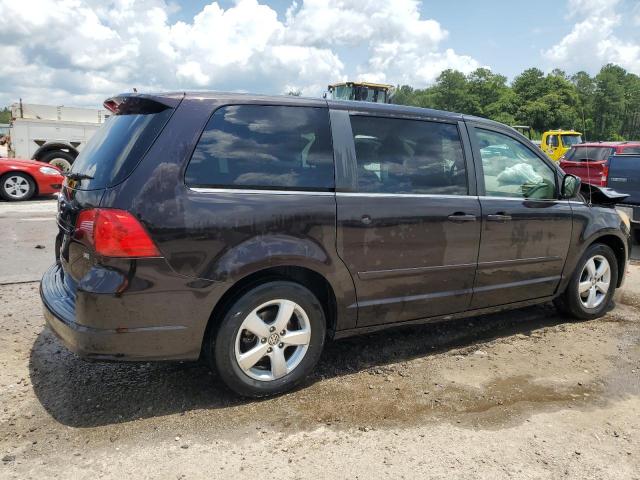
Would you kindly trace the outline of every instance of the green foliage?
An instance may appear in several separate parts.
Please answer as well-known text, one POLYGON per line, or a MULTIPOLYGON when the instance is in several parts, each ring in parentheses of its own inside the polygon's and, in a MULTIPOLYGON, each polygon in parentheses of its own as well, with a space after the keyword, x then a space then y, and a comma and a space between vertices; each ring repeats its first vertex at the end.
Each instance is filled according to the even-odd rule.
POLYGON ((416 89, 407 85, 398 86, 392 99, 392 103, 440 109, 485 117, 510 125, 517 124, 529 125, 537 134, 552 129, 575 129, 582 132, 588 140, 607 140, 640 139, 640 77, 618 66, 608 64, 594 77, 583 71, 570 75, 558 68, 547 74, 536 68, 527 69, 515 78, 510 86, 505 76, 497 74, 485 68, 479 68, 467 75, 455 70, 444 70, 433 85, 424 89, 416 89))
POLYGON ((6 124, 10 123, 11 119, 11 112, 9 108, 5 107, 0 111, 0 123, 6 124))

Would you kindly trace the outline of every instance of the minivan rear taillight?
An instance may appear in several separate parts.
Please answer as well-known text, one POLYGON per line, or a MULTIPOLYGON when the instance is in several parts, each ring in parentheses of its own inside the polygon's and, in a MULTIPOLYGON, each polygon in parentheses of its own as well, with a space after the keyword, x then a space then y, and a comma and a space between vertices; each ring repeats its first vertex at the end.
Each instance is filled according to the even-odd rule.
POLYGON ((161 257, 160 253, 147 232, 136 218, 130 213, 124 210, 95 208, 81 211, 77 218, 75 235, 77 239, 88 243, 93 246, 97 254, 110 257, 161 257))

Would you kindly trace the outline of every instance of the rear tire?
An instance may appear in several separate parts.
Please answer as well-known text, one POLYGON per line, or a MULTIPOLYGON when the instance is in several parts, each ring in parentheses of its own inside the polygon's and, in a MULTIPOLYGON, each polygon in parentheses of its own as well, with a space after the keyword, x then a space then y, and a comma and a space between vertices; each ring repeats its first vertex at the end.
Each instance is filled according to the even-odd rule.
POLYGON ((238 394, 249 397, 260 397, 278 394, 293 389, 309 375, 319 360, 323 347, 326 334, 326 322, 322 306, 316 297, 306 288, 299 284, 287 281, 272 281, 253 288, 237 299, 225 313, 217 333, 212 333, 208 342, 210 361, 224 383, 238 394))
POLYGON ((73 163, 76 157, 70 153, 59 150, 55 150, 50 152, 45 153, 40 159, 40 161, 47 163, 56 167, 66 173, 70 170, 73 163))
POLYGON ((15 172, 11 173, 8 173, 0 178, 0 196, 7 201, 22 201, 30 199, 36 193, 36 186, 34 181, 29 175, 19 172, 15 172))
POLYGON ((611 303, 618 279, 618 266, 616 257, 611 248, 603 244, 596 243, 592 245, 585 251, 578 264, 564 293, 553 302, 562 313, 580 320, 588 320, 597 318, 603 315, 611 303))

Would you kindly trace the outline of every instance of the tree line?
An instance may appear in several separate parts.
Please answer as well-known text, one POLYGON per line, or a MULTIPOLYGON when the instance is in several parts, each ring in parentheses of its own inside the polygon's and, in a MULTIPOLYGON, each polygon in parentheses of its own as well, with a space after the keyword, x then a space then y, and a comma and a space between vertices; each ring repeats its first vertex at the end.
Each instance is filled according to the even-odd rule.
POLYGON ((3 124, 7 124, 10 123, 11 119, 11 112, 9 108, 8 107, 4 107, 0 112, 0 124, 5 123, 3 124))
POLYGON ((574 129, 583 133, 584 138, 591 141, 606 140, 640 140, 640 77, 616 65, 607 64, 594 77, 583 71, 570 75, 558 68, 545 75, 540 69, 532 68, 523 71, 509 84, 506 77, 484 68, 479 68, 467 75, 461 72, 449 69, 442 72, 433 86, 423 89, 416 89, 407 85, 398 86, 392 98, 392 103, 452 111, 489 118, 509 125, 527 125, 533 128, 535 138, 539 138, 541 132, 551 129, 574 129))

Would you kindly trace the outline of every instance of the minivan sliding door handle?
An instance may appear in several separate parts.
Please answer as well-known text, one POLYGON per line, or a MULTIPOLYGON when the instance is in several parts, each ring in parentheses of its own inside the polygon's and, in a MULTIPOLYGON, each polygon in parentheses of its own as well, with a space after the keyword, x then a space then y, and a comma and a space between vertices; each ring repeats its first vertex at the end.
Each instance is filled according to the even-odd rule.
POLYGON ((448 220, 454 222, 469 222, 476 221, 476 216, 474 215, 469 215, 462 212, 457 212, 453 214, 448 216, 448 220))
POLYGON ((512 216, 502 213, 496 213, 498 214, 493 214, 487 215, 487 221, 506 222, 512 220, 512 216))

